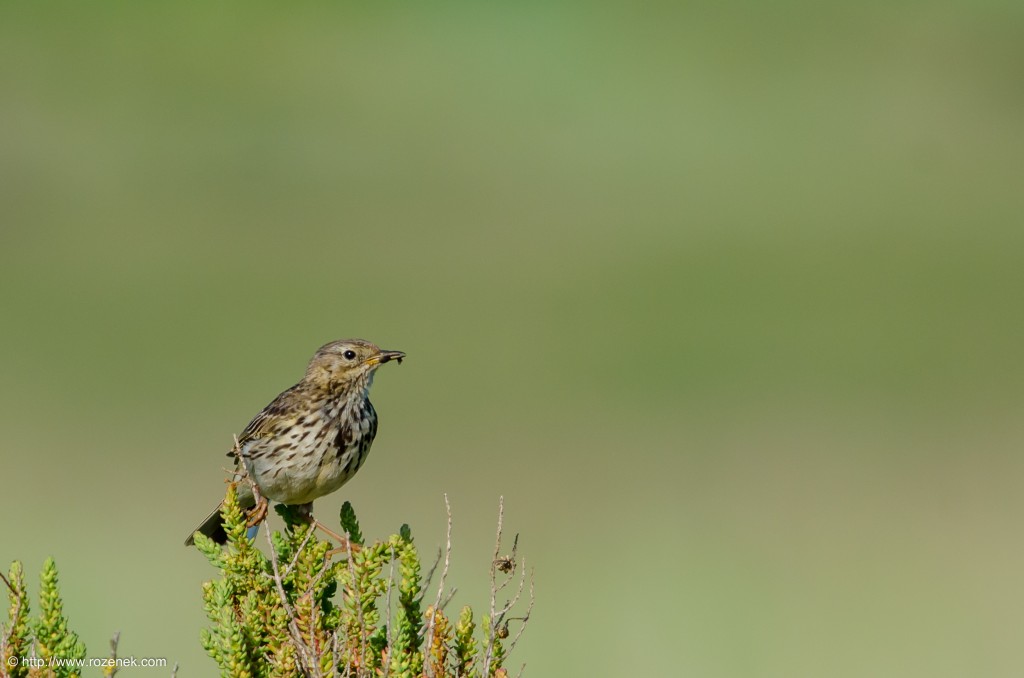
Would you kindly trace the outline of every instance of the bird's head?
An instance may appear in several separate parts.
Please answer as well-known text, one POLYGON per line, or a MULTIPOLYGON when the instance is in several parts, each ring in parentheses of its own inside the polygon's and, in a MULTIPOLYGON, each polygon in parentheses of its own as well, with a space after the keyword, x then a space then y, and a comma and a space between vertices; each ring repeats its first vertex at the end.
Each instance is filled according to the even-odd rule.
POLYGON ((315 385, 332 391, 354 387, 368 388, 372 380, 373 373, 381 364, 394 360, 400 363, 405 356, 402 351, 383 350, 371 342, 359 339, 347 339, 330 342, 318 349, 307 367, 305 380, 315 385))

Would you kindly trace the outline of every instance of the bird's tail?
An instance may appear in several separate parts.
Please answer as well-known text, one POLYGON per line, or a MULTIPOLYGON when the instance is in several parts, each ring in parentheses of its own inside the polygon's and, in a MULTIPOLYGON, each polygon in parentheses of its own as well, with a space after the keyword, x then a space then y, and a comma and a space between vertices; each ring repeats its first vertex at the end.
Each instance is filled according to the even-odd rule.
MULTIPOLYGON (((195 533, 201 533, 211 539, 218 544, 225 544, 227 541, 227 535, 224 528, 223 519, 221 515, 221 504, 188 536, 185 542, 186 547, 194 544, 194 537, 195 533)), ((258 526, 253 526, 248 529, 247 536, 251 539, 255 537, 258 530, 258 526)), ((241 508, 246 511, 256 505, 254 500, 248 505, 241 504, 241 508)))

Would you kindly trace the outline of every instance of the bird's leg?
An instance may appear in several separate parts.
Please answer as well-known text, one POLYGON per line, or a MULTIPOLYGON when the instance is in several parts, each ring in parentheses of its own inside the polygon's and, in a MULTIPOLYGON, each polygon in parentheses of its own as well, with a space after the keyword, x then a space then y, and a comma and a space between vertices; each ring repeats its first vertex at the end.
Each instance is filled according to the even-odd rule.
POLYGON ((335 532, 316 519, 312 514, 312 503, 299 506, 300 510, 311 526, 315 529, 319 529, 340 543, 339 547, 328 552, 328 557, 338 553, 353 553, 361 550, 361 546, 351 541, 346 537, 335 532))
POLYGON ((320 529, 338 541, 340 546, 328 552, 328 557, 332 556, 339 553, 350 554, 360 551, 362 547, 358 544, 352 541, 346 537, 338 534, 331 530, 315 519, 312 522, 313 526, 320 529))
POLYGON ((269 501, 260 495, 254 483, 253 488, 255 497, 257 502, 254 508, 249 511, 246 527, 251 528, 260 524, 266 517, 268 513, 269 501))

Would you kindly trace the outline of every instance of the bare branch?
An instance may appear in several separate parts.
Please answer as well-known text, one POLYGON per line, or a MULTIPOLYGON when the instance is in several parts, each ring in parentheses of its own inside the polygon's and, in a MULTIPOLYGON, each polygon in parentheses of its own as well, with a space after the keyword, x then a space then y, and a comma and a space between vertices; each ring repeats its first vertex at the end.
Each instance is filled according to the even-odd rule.
POLYGON ((428 589, 431 585, 433 578, 436 573, 437 567, 440 565, 443 554, 442 549, 439 545, 434 560, 429 569, 426 575, 423 579, 423 583, 422 587, 424 590, 428 589))
POLYGON ((440 604, 440 610, 444 611, 451 602, 455 595, 458 591, 458 587, 453 587, 448 594, 440 604))
POLYGON ((23 602, 23 598, 2 573, 0 576, 11 592, 15 599, 14 608, 11 613, 11 623, 9 628, 6 628, 2 636, 0 636, 0 656, 4 655, 4 650, 8 645, 10 639, 14 632, 17 619, 20 615, 23 602))
MULTIPOLYGON (((508 652, 511 653, 514 649, 523 633, 526 627, 533 609, 535 601, 535 593, 534 588, 535 574, 531 569, 530 576, 530 587, 529 591, 530 595, 529 605, 524 616, 519 618, 522 623, 517 633, 509 645, 508 652)), ((524 572, 525 570, 525 561, 524 563, 524 572)), ((523 672, 521 668, 520 673, 523 672)))
MULTIPOLYGON (((273 578, 282 604, 288 616, 288 624, 289 634, 297 650, 300 668, 306 675, 321 675, 319 664, 315 660, 315 656, 310 648, 306 644, 297 625, 297 614, 289 602, 285 592, 276 551, 268 528, 264 530, 271 556, 271 562, 273 573, 273 578)), ((258 493, 255 483, 250 480, 254 493, 258 493)))
POLYGON ((110 641, 110 646, 111 650, 110 657, 110 662, 107 669, 106 667, 103 672, 107 678, 111 678, 116 675, 118 671, 117 662, 117 651, 120 635, 120 631, 116 631, 113 635, 110 641))
MULTIPOLYGON (((449 569, 452 546, 452 528, 453 522, 451 508, 447 493, 444 493, 447 519, 446 542, 444 553, 444 562, 434 606, 431 609, 425 630, 425 645, 424 654, 429 653, 434 639, 435 621, 440 606, 449 569)), ((433 668, 431 661, 425 662, 427 678, 432 678, 433 668)))
POLYGON ((9 590, 10 590, 11 594, 20 599, 20 593, 14 588, 12 584, 2 572, 0 572, 0 578, 9 590))
MULTIPOLYGON (((520 575, 520 579, 517 590, 515 594, 498 613, 498 621, 504 618, 504 615, 516 605, 520 599, 524 586, 526 577, 525 560, 524 565, 520 575)), ((504 583, 507 584, 508 580, 504 583)))
POLYGON ((500 562, 500 554, 503 525, 503 496, 500 495, 495 546, 490 573, 490 598, 487 636, 488 640, 484 658, 482 675, 490 676, 490 667, 493 656, 494 644, 497 626, 495 615, 496 607, 496 597, 499 590, 496 581, 496 563, 500 562))
MULTIPOLYGON (((384 618, 385 616, 387 646, 389 650, 389 659, 392 646, 392 626, 391 609, 392 601, 391 597, 394 583, 394 571, 396 556, 394 546, 389 546, 390 555, 389 570, 386 593, 384 618)), ((389 660, 385 665, 383 674, 384 678, 389 678, 391 661, 389 660)))

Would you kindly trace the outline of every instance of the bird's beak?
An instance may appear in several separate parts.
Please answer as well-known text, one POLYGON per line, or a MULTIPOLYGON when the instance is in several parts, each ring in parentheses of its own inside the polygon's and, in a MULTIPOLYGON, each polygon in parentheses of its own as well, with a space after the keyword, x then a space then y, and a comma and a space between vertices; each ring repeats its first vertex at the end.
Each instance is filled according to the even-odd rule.
POLYGON ((382 364, 395 359, 400 364, 405 356, 404 352, 400 351, 382 350, 379 355, 370 358, 368 362, 372 364, 382 364))

